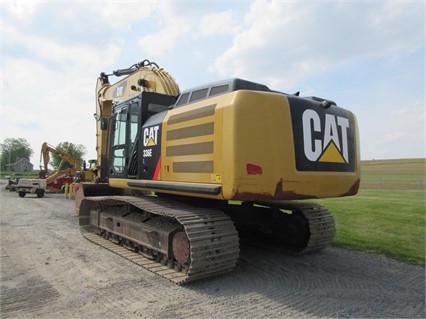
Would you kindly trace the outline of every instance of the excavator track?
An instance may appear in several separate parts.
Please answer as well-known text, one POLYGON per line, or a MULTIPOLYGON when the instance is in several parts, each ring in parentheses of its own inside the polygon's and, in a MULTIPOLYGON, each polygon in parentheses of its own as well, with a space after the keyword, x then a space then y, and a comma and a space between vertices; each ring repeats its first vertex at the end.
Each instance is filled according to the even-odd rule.
POLYGON ((336 232, 335 223, 333 216, 324 206, 316 203, 286 201, 275 201, 271 202, 255 202, 254 204, 260 205, 277 209, 288 210, 292 211, 292 214, 298 214, 303 216, 307 222, 309 234, 308 239, 304 247, 296 250, 284 249, 287 253, 294 255, 302 255, 319 251, 329 246, 333 240, 336 232))
POLYGON ((115 253, 152 272, 180 285, 188 282, 229 272, 233 270, 239 257, 239 241, 237 232, 231 219, 223 212, 210 209, 189 206, 182 203, 150 196, 141 197, 125 196, 102 196, 98 197, 84 197, 81 208, 85 206, 99 210, 106 207, 115 206, 133 206, 144 212, 174 219, 182 225, 189 243, 189 256, 190 260, 188 268, 184 270, 174 267, 169 267, 149 258, 135 251, 130 250, 98 235, 98 229, 86 221, 88 212, 80 209, 80 226, 83 236, 90 241, 115 253))

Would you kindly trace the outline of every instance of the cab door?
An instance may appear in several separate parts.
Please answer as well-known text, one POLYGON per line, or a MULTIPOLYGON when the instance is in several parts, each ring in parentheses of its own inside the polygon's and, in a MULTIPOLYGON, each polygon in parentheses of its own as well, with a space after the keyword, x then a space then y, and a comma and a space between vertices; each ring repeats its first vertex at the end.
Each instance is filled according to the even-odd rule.
POLYGON ((111 158, 109 168, 109 173, 110 177, 128 177, 129 173, 129 167, 128 167, 132 152, 135 147, 136 140, 138 135, 139 112, 140 108, 139 103, 139 99, 136 99, 116 106, 113 117, 113 126, 111 140, 111 158))

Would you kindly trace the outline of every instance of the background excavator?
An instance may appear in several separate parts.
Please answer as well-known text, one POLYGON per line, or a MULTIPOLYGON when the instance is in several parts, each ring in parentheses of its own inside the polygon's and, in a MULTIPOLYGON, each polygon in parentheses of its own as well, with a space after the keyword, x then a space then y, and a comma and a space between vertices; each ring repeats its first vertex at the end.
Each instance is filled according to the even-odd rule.
POLYGON ((95 179, 95 174, 93 171, 89 170, 82 166, 81 161, 68 152, 56 148, 44 142, 41 148, 40 161, 43 165, 40 164, 40 169, 39 178, 46 179, 46 189, 51 192, 63 192, 66 183, 73 183, 75 179, 91 181, 95 179), (48 167, 50 160, 50 154, 60 155, 61 161, 56 171, 49 175, 48 174, 48 167), (62 168, 65 161, 71 164, 71 168, 62 168))
POLYGON ((177 83, 166 71, 147 59, 128 68, 115 71, 111 74, 101 73, 96 85, 97 171, 96 182, 81 182, 76 198, 76 209, 82 234, 88 239, 178 284, 229 272, 235 267, 239 256, 239 242, 256 240, 263 245, 277 245, 290 254, 297 255, 318 251, 330 245, 335 235, 335 222, 329 211, 321 205, 303 201, 307 199, 349 196, 357 194, 360 181, 359 141, 356 117, 349 111, 337 106, 335 102, 317 97, 307 97, 275 91, 262 84, 235 78, 204 85, 181 92, 177 83), (113 76, 124 77, 112 84, 109 77, 113 76))

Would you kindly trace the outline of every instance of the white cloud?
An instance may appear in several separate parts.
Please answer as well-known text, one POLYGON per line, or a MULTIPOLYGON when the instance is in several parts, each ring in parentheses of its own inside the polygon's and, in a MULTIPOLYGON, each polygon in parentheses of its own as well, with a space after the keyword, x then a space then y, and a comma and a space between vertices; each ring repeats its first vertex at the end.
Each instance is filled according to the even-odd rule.
POLYGON ((405 2, 386 2, 364 3, 343 2, 305 3, 258 0, 252 3, 240 29, 244 31, 234 36, 233 45, 217 58, 209 70, 218 72, 223 76, 238 74, 247 78, 260 77, 268 81, 270 77, 280 78, 280 86, 292 86, 311 76, 361 57, 376 56, 391 58, 413 52, 423 44, 423 7, 421 3, 405 2))
POLYGON ((100 47, 90 46, 84 43, 71 45, 64 45, 48 38, 37 35, 29 35, 23 34, 15 27, 9 24, 4 26, 3 31, 3 41, 13 45, 17 45, 22 46, 21 53, 25 50, 26 54, 31 56, 31 59, 38 59, 46 64, 54 64, 61 69, 68 67, 71 71, 86 70, 90 68, 97 71, 101 65, 110 64, 117 59, 121 49, 116 45, 110 44, 106 47, 100 47), (108 51, 108 55, 103 53, 108 51))
MULTIPOLYGON (((102 1, 102 3, 93 5, 91 10, 95 14, 99 14, 101 24, 106 24, 113 28, 123 31, 123 32, 131 30, 133 24, 139 22, 148 18, 155 13, 157 6, 156 2, 136 1, 132 2, 126 1, 116 1, 112 2, 108 1, 106 2, 102 1)), ((134 32, 144 32, 144 30, 134 30, 134 32)))
POLYGON ((237 13, 232 10, 228 10, 218 13, 209 14, 201 18, 198 28, 198 32, 196 32, 195 37, 204 37, 214 35, 226 35, 228 34, 233 35, 238 33, 240 29, 236 22, 237 13))
POLYGON ((14 1, 2 1, 2 7, 15 18, 19 20, 28 20, 28 18, 37 12, 37 10, 41 4, 42 3, 38 1, 28 0, 16 0, 14 1))
POLYGON ((138 40, 138 44, 143 51, 144 51, 146 55, 154 58, 166 55, 172 51, 176 45, 176 42, 182 38, 189 32, 190 28, 189 26, 179 23, 174 24, 169 22, 162 30, 156 33, 148 35, 142 37, 138 40))
POLYGON ((156 57, 163 56, 171 52, 175 47, 177 42, 187 36, 192 27, 194 22, 182 15, 182 16, 173 11, 173 7, 163 4, 159 10, 153 14, 156 18, 159 31, 140 37, 138 41, 139 47, 145 52, 147 56, 155 58, 156 57))

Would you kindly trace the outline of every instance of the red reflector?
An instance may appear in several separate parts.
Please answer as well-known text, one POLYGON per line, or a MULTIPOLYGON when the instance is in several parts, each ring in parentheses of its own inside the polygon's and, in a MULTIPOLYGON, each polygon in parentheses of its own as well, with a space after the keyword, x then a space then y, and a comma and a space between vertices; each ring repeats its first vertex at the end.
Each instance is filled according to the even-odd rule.
POLYGON ((261 167, 257 165, 251 164, 247 164, 246 167, 247 173, 251 175, 262 175, 263 173, 262 167, 261 167))

